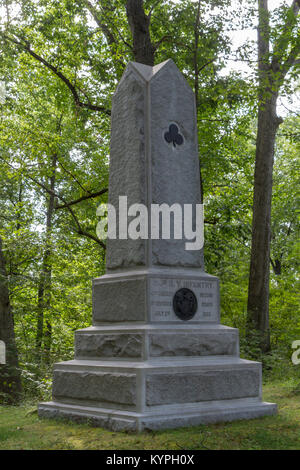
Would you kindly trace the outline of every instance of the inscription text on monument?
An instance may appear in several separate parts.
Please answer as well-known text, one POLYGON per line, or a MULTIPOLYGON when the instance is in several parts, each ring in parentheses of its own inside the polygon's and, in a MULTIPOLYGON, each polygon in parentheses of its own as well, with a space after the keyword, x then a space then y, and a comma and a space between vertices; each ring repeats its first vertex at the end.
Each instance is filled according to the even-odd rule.
POLYGON ((219 322, 218 299, 218 280, 201 280, 169 278, 152 278, 150 281, 150 317, 151 321, 160 322, 169 321, 182 322, 182 320, 174 313, 173 300, 178 290, 186 288, 192 291, 196 298, 197 302, 197 310, 193 316, 187 321, 194 322, 219 322))

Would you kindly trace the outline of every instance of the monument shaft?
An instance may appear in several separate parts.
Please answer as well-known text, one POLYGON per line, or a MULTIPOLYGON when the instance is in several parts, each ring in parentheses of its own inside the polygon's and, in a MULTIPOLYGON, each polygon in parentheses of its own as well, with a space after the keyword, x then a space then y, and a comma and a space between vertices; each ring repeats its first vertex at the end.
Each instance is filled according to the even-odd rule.
MULTIPOLYGON (((200 183, 195 104, 193 92, 173 62, 168 61, 153 68, 130 62, 119 84, 113 99, 110 167, 109 202, 117 208, 119 195, 127 195, 128 205, 139 203, 145 204, 150 215, 152 204, 178 204, 182 207, 186 204, 200 204, 200 183)), ((149 238, 145 240, 107 240, 107 266, 108 270, 137 266, 182 266, 201 267, 201 251, 186 251, 185 246, 186 240, 153 240, 149 238)))
MULTIPOLYGON (((276 412, 276 404, 261 402, 261 364, 240 359, 238 330, 220 325, 219 279, 204 272, 202 250, 186 250, 186 238, 176 239, 107 239, 107 273, 93 281, 93 326, 75 333, 75 360, 55 364, 53 384, 53 402, 39 404, 39 416, 67 416, 75 420, 90 420, 95 424, 117 430, 157 429, 262 416, 276 412)), ((129 63, 113 97, 109 193, 109 203, 119 208, 119 196, 127 196, 129 205, 143 203, 151 214, 151 204, 178 204, 183 208, 185 204, 200 204, 200 186, 196 118, 194 94, 174 63, 169 60, 154 67, 133 63, 129 63)))

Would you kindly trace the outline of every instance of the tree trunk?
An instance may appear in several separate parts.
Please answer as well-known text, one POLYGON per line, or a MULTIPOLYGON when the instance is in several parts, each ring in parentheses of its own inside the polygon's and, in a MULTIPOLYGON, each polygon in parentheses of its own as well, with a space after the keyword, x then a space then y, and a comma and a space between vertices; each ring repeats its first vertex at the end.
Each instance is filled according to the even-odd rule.
MULTIPOLYGON (((200 13, 201 4, 201 0, 198 0, 198 3, 196 13, 196 17, 194 27, 194 83, 195 101, 196 105, 197 119, 198 121, 199 98, 199 75, 200 71, 199 70, 198 57, 199 35, 200 13)), ((200 201, 203 205, 204 196, 203 191, 203 181, 202 174, 201 161, 199 157, 200 184, 200 201)))
POLYGON ((270 259, 271 219, 272 179, 274 155, 275 138, 279 122, 276 113, 276 104, 277 96, 272 95, 271 99, 265 102, 263 108, 259 109, 258 120, 254 182, 253 218, 252 223, 252 241, 248 297, 248 338, 253 328, 259 332, 261 349, 264 353, 270 350, 269 311, 269 281, 270 259))
POLYGON ((13 316, 10 302, 8 286, 8 281, 5 264, 5 260, 2 248, 2 240, 0 236, 0 340, 5 343, 6 351, 6 365, 0 364, 0 402, 5 400, 12 404, 16 403, 20 399, 21 391, 22 391, 20 370, 18 366, 18 354, 15 340, 13 316))
POLYGON ((272 180, 275 140, 278 127, 283 120, 276 115, 276 107, 279 90, 289 70, 295 63, 300 50, 300 43, 293 44, 292 32, 295 25, 300 6, 300 0, 293 0, 281 32, 273 44, 273 52, 270 56, 270 30, 268 4, 268 0, 258 0, 258 11, 259 15, 258 28, 258 51, 259 103, 255 166, 251 256, 248 295, 247 336, 251 338, 251 332, 254 328, 259 334, 261 350, 266 353, 270 349, 269 312, 269 281, 271 228, 270 224, 271 214, 272 180), (286 58, 286 50, 290 51, 286 58))
POLYGON ((282 267, 281 265, 281 261, 280 259, 276 259, 273 261, 270 257, 271 266, 272 264, 273 271, 276 276, 280 276, 281 274, 282 267))
POLYGON ((52 265, 51 261, 52 247, 52 227, 55 199, 54 195, 56 174, 57 157, 55 154, 52 159, 52 175, 50 179, 50 188, 52 192, 48 197, 46 220, 46 231, 45 246, 38 290, 38 315, 37 324, 36 343, 37 357, 40 362, 43 356, 46 363, 49 363, 50 359, 51 340, 52 330, 51 324, 49 319, 46 320, 46 330, 44 334, 44 315, 45 311, 49 310, 51 302, 51 283, 52 265), (42 346, 44 340, 44 350, 42 353, 42 346))
POLYGON ((133 39, 133 49, 134 57, 135 61, 143 64, 153 66, 154 64, 155 46, 151 43, 150 30, 150 15, 148 16, 145 14, 143 6, 143 0, 126 0, 126 10, 128 21, 131 31, 133 39))

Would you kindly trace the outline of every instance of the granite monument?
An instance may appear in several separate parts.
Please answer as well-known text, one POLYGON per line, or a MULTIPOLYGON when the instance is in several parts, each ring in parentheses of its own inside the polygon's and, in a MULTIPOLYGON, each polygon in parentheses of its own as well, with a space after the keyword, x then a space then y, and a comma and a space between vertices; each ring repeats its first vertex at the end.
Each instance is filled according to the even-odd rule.
MULTIPOLYGON (((259 417, 276 413, 276 404, 262 402, 261 363, 239 359, 239 330, 220 325, 219 279, 204 272, 203 250, 187 250, 184 235, 182 239, 107 239, 106 275, 93 280, 93 326, 75 332, 75 360, 54 364, 53 401, 39 404, 39 415, 45 417, 68 417, 75 420, 89 420, 94 424, 116 430, 135 430, 168 428, 259 417)), ((196 115, 194 93, 172 59, 152 67, 133 62, 129 62, 113 98, 111 125, 111 137, 109 203, 118 208, 118 197, 127 195, 128 205, 141 203, 150 209, 151 204, 200 204, 200 186, 196 115)))

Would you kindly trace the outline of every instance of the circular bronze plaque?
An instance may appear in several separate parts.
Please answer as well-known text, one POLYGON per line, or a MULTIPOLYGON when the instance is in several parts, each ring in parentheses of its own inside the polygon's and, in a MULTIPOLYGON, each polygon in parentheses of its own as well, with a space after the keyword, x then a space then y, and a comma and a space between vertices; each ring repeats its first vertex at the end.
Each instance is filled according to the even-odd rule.
POLYGON ((190 289, 186 288, 180 288, 175 294, 173 298, 173 307, 174 311, 178 318, 182 320, 189 320, 194 317, 194 316, 197 311, 197 300, 195 295, 190 289))

